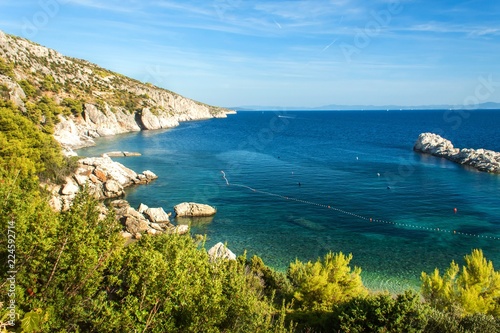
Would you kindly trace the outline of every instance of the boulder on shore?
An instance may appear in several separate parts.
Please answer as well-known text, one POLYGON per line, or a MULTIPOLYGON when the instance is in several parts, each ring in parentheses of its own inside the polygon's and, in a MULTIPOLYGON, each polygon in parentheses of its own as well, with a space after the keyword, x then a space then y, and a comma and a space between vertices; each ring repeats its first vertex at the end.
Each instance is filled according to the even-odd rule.
POLYGON ((216 214, 216 209, 213 207, 205 204, 201 204, 192 202, 185 202, 174 206, 174 210, 177 217, 194 217, 211 216, 216 214))
POLYGON ((462 148, 464 149, 455 148, 451 142, 436 134, 430 133, 423 133, 419 135, 413 149, 416 151, 447 159, 454 162, 472 167, 480 171, 500 174, 500 153, 494 151, 482 149, 474 149, 462 148))
POLYGON ((167 213, 161 207, 159 208, 148 208, 142 212, 151 222, 156 223, 169 222, 169 217, 167 213))
MULTIPOLYGON (((188 226, 174 226, 169 221, 169 215, 161 208, 148 208, 143 211, 139 211, 131 207, 128 201, 122 199, 112 201, 109 205, 115 212, 115 216, 122 224, 124 228, 122 235, 129 237, 129 233, 133 238, 137 239, 141 238, 143 234, 148 234, 152 235, 166 233, 172 233, 183 234, 187 233, 189 229, 188 226)), ((141 204, 142 209, 143 208, 148 206, 141 204)))
POLYGON ((208 250, 208 255, 210 256, 211 260, 221 259, 236 260, 236 255, 230 250, 221 242, 218 243, 208 250))

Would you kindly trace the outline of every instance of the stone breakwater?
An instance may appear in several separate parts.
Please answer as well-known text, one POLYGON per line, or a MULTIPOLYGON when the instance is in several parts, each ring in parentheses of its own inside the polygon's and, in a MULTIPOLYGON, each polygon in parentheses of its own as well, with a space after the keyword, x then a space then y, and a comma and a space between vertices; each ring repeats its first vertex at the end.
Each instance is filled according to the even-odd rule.
POLYGON ((413 150, 420 152, 433 155, 433 156, 442 157, 454 162, 472 167, 480 171, 500 174, 500 153, 498 152, 483 149, 455 148, 451 142, 436 134, 430 133, 422 133, 419 136, 414 146, 413 150))

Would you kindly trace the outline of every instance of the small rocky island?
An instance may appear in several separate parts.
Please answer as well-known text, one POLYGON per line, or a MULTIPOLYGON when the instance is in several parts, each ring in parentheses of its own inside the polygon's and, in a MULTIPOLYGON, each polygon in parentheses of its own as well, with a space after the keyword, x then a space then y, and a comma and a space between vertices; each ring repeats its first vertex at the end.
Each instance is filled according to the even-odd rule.
POLYGON ((414 146, 414 151, 420 152, 433 155, 433 156, 442 157, 454 162, 472 167, 478 170, 493 173, 500 174, 500 152, 490 151, 492 150, 463 148, 464 149, 455 148, 451 142, 436 134, 430 133, 422 133, 419 136, 414 146))

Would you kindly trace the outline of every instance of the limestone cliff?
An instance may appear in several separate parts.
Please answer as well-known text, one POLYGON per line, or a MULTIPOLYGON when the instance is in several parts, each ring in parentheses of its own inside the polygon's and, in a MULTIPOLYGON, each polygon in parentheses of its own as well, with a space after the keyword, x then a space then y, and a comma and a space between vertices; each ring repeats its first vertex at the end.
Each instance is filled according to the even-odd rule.
POLYGON ((0 92, 25 111, 25 103, 35 102, 43 97, 52 98, 58 105, 72 112, 61 112, 54 126, 54 136, 67 150, 93 145, 94 138, 128 132, 174 127, 182 121, 223 117, 233 111, 203 104, 150 84, 138 81, 99 67, 89 62, 64 56, 56 51, 36 44, 22 38, 6 34, 0 31, 0 60, 3 64, 0 68, 0 92))

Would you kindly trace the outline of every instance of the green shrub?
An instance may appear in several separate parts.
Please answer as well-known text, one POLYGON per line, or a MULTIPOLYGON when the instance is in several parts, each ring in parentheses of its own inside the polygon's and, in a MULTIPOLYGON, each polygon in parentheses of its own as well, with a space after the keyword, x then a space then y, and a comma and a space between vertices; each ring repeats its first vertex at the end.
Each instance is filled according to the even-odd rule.
POLYGON ((12 63, 8 63, 4 58, 0 57, 0 74, 3 75, 8 76, 12 78, 14 78, 14 73, 13 69, 14 67, 12 63))
POLYGON ((50 134, 44 133, 32 122, 25 117, 14 107, 12 103, 3 103, 4 107, 0 106, 0 172, 19 171, 22 176, 26 176, 35 177, 55 165, 63 166, 63 159, 60 151, 60 147, 50 134))
POLYGON ((395 298, 388 294, 381 294, 364 297, 358 297, 340 305, 334 307, 334 311, 331 320, 332 332, 342 331, 355 333, 362 332, 422 332, 426 325, 427 321, 428 307, 422 304, 419 299, 419 295, 412 291, 408 291, 403 294, 399 295, 395 298))
POLYGON ((21 87, 28 98, 34 98, 38 95, 38 91, 37 90, 29 81, 25 80, 22 80, 17 83, 21 86, 21 87))
POLYGON ((352 255, 345 256, 342 252, 335 254, 331 252, 326 254, 323 260, 319 259, 314 263, 310 262, 304 263, 298 260, 290 264, 288 271, 288 276, 295 289, 294 298, 298 305, 304 309, 321 310, 329 310, 332 306, 349 300, 354 297, 365 295, 367 291, 362 282, 361 277, 361 269, 357 267, 351 268, 349 264, 352 258, 352 255))
POLYGON ((278 272, 265 265, 262 259, 257 256, 253 256, 250 261, 247 262, 250 272, 256 277, 259 285, 256 289, 260 288, 266 297, 273 299, 276 305, 279 306, 284 302, 289 304, 293 298, 293 288, 285 273, 278 272))
POLYGON ((7 100, 10 98, 10 90, 6 85, 0 84, 0 98, 7 100))
POLYGON ((423 332, 428 333, 487 333, 500 332, 500 318, 478 313, 463 317, 458 313, 444 312, 434 309, 432 309, 429 313, 427 324, 423 332))
POLYGON ((479 313, 495 315, 500 317, 500 272, 495 271, 492 262, 486 260, 483 255, 482 251, 477 249, 472 251, 471 255, 466 255, 465 258, 466 265, 460 270, 459 266, 453 261, 442 277, 437 269, 430 275, 423 273, 421 278, 422 282, 421 291, 425 299, 434 307, 439 310, 446 311, 456 311, 464 315, 479 313))
POLYGON ((174 235, 158 235, 153 237, 145 235, 137 242, 125 248, 122 257, 112 265, 107 276, 106 287, 100 295, 101 302, 97 310, 93 327, 100 332, 136 331, 167 332, 266 332, 280 327, 280 314, 269 304, 249 287, 244 265, 236 261, 219 260, 211 262, 205 250, 199 249, 190 237, 174 235))
POLYGON ((69 98, 64 98, 62 102, 61 101, 61 105, 67 108, 73 115, 77 116, 81 116, 83 113, 83 102, 69 98))
POLYGON ((450 312, 446 312, 440 311, 434 308, 431 308, 428 315, 428 320, 425 328, 423 332, 428 333, 465 333, 463 329, 460 326, 460 317, 456 314, 450 312))
POLYGON ((490 315, 480 314, 482 313, 477 313, 464 317, 460 322, 460 326, 465 330, 463 331, 472 333, 476 332, 500 332, 500 318, 496 318, 490 315))
POLYGON ((47 96, 43 96, 38 102, 34 103, 30 102, 26 103, 26 113, 28 117, 33 123, 42 125, 42 130, 46 133, 52 134, 54 130, 54 125, 58 123, 59 121, 58 115, 64 113, 64 109, 60 106, 51 98, 47 96))
POLYGON ((41 83, 41 89, 45 91, 58 93, 60 91, 61 87, 61 85, 60 84, 56 82, 55 78, 51 75, 46 75, 41 83))

